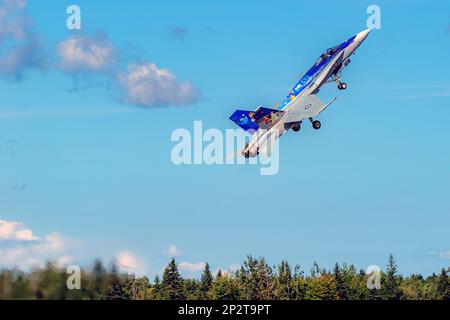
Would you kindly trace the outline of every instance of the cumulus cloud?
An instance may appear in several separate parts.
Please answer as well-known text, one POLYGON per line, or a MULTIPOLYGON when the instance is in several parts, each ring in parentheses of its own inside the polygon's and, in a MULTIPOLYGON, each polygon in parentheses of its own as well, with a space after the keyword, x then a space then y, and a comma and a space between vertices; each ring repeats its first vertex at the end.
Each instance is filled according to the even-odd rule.
POLYGON ((116 260, 118 267, 123 271, 130 274, 134 274, 141 275, 145 273, 146 271, 146 267, 145 262, 134 253, 135 252, 129 251, 122 251, 117 254, 116 260))
POLYGON ((32 267, 41 267, 49 260, 54 261, 61 266, 65 265, 71 262, 73 258, 70 252, 81 244, 78 240, 67 238, 57 233, 53 233, 30 243, 19 242, 10 247, 0 247, 0 265, 8 267, 18 267, 23 270, 27 270, 32 267))
MULTIPOLYGON (((65 267, 72 263, 77 263, 91 259, 90 254, 97 252, 99 248, 95 249, 92 243, 88 249, 81 240, 67 237, 59 233, 55 232, 41 237, 35 236, 33 231, 20 222, 0 220, 0 269, 4 267, 9 268, 18 268, 25 271, 35 267, 43 267, 49 261, 53 262, 59 267, 65 267)), ((147 266, 143 259, 142 259, 132 251, 126 250, 112 255, 107 254, 102 258, 109 259, 113 257, 121 271, 131 274, 144 275, 147 270, 147 266)))
MULTIPOLYGON (((174 106, 180 106, 192 104, 199 99, 201 93, 189 82, 179 82, 176 77, 170 70, 158 68, 156 64, 139 57, 136 61, 141 62, 128 64, 122 62, 116 57, 122 57, 127 54, 118 49, 105 33, 98 32, 93 34, 88 33, 71 36, 57 44, 56 53, 49 55, 42 44, 39 36, 34 32, 31 20, 26 12, 27 0, 0 0, 0 76, 18 81, 23 80, 29 70, 46 70, 49 66, 64 71, 72 77, 75 89, 81 85, 88 87, 93 85, 92 80, 101 80, 99 84, 118 89, 118 99, 123 102, 143 107, 174 106), (56 63, 48 63, 56 59, 56 63)), ((186 28, 174 27, 169 34, 176 38, 183 38, 189 33, 186 28)))
POLYGON ((26 228, 23 224, 19 222, 11 221, 0 220, 0 241, 4 240, 17 241, 34 241, 39 239, 34 236, 32 230, 26 228))
POLYGON ((10 38, 25 38, 29 28, 30 23, 26 16, 23 13, 26 6, 27 2, 26 0, 0 0, 0 41, 10 38))
POLYGON ((199 262, 193 263, 185 261, 179 263, 179 269, 182 271, 186 271, 192 273, 198 272, 204 269, 205 267, 205 263, 203 262, 199 262))
POLYGON ((119 74, 118 79, 121 90, 123 95, 122 100, 125 102, 148 108, 168 105, 179 106, 190 104, 195 102, 199 99, 200 95, 197 89, 189 82, 180 83, 169 69, 159 69, 154 63, 146 62, 147 63, 133 64, 129 65, 127 71, 119 74))
POLYGON ((166 256, 171 257, 179 257, 185 254, 174 244, 173 244, 169 246, 169 247, 165 253, 166 256))
POLYGON ((65 71, 71 73, 77 73, 90 72, 95 73, 104 72, 111 68, 115 61, 115 47, 105 34, 94 34, 96 35, 73 36, 59 43, 58 47, 59 67, 65 71))
POLYGON ((68 264, 73 260, 73 256, 77 254, 82 245, 81 241, 76 239, 68 238, 58 233, 52 233, 43 237, 38 237, 34 235, 33 231, 20 222, 0 220, 0 267, 5 267, 10 268, 17 267, 23 270, 27 270, 33 267, 42 267, 48 261, 56 262, 58 266, 64 266, 68 264))
POLYGON ((34 69, 42 70, 46 68, 47 64, 47 58, 40 40, 33 30, 31 20, 26 13, 27 0, 0 0, 0 46, 1 50, 0 57, 0 75, 10 79, 19 81, 23 79, 27 71, 34 69))
POLYGON ((118 88, 118 98, 123 102, 143 107, 174 106, 181 106, 196 102, 200 95, 198 90, 189 82, 179 82, 176 77, 170 70, 158 68, 156 64, 149 62, 133 63, 123 66, 116 57, 122 55, 105 33, 97 33, 93 35, 86 34, 71 37, 59 43, 58 48, 58 67, 72 76, 76 88, 81 83, 86 83, 89 87, 91 78, 99 76, 109 84, 118 88))

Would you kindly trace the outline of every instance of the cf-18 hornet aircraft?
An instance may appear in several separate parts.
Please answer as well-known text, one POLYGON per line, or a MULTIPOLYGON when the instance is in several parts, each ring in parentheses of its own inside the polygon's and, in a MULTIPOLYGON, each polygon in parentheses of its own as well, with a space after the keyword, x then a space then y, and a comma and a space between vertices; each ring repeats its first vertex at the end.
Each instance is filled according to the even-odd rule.
POLYGON ((244 157, 248 158, 257 156, 262 148, 267 150, 269 142, 273 138, 277 138, 286 132, 291 129, 297 133, 301 128, 302 121, 308 119, 312 124, 313 128, 317 130, 321 128, 321 122, 314 119, 332 103, 336 100, 336 98, 325 104, 316 95, 319 91, 322 85, 332 82, 336 83, 339 90, 346 90, 347 84, 341 81, 342 70, 350 64, 350 57, 366 38, 370 32, 370 29, 366 29, 337 46, 327 49, 301 79, 298 81, 285 100, 284 100, 272 109, 268 108, 260 107, 253 111, 241 110, 237 110, 231 115, 230 119, 243 129, 252 135, 249 142, 241 152, 244 157))

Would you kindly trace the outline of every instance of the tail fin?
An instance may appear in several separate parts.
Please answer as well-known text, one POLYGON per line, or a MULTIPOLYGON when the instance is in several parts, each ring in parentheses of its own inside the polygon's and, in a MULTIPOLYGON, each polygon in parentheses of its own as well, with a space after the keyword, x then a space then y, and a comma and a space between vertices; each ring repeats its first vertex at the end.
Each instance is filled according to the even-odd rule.
POLYGON ((240 110, 236 110, 230 117, 229 119, 235 123, 244 130, 252 133, 256 132, 259 128, 259 126, 253 116, 255 112, 254 111, 240 110))
POLYGON ((272 109, 260 107, 254 111, 236 110, 230 118, 234 122, 243 129, 253 134, 253 133, 257 131, 260 127, 266 129, 270 128, 272 125, 276 123, 279 118, 284 112, 276 109, 272 109))

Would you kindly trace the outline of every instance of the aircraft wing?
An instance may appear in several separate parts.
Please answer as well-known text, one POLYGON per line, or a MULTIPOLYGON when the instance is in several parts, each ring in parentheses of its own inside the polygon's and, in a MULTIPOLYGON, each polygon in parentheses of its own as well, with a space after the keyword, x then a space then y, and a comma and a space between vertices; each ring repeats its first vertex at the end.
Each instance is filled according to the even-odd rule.
POLYGON ((327 104, 323 103, 314 93, 303 98, 301 98, 292 105, 292 106, 288 111, 285 119, 285 123, 299 122, 305 119, 317 117, 315 116, 319 115, 323 111, 332 103, 337 99, 335 98, 327 104))

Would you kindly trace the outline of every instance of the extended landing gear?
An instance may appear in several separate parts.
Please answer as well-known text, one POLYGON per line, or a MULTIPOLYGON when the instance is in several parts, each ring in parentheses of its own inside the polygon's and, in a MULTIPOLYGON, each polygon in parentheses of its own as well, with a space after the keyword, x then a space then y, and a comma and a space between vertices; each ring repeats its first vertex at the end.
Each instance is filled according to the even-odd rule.
POLYGON ((339 74, 333 74, 332 77, 332 81, 333 81, 337 84, 337 88, 340 90, 345 90, 347 88, 347 84, 345 82, 341 82, 340 76, 340 72, 339 74))
POLYGON ((321 122, 317 120, 315 120, 312 118, 308 119, 311 121, 312 125, 312 126, 315 130, 319 130, 321 127, 321 122))
POLYGON ((337 86, 339 90, 345 90, 347 88, 347 84, 344 82, 339 82, 337 86))
POLYGON ((296 124, 292 126, 292 130, 295 132, 299 132, 301 129, 301 123, 296 123, 296 124))

